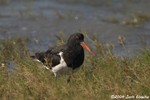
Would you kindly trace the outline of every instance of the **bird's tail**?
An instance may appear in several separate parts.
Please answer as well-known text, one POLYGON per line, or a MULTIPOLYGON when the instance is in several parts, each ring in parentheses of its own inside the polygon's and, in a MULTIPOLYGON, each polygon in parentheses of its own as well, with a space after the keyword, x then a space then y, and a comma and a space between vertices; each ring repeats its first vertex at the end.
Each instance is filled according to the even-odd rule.
POLYGON ((37 56, 34 55, 30 56, 32 59, 36 59, 36 57, 37 56))
POLYGON ((40 62, 45 63, 45 53, 43 52, 39 52, 41 53, 35 53, 35 55, 30 56, 31 58, 35 60, 39 60, 40 62))

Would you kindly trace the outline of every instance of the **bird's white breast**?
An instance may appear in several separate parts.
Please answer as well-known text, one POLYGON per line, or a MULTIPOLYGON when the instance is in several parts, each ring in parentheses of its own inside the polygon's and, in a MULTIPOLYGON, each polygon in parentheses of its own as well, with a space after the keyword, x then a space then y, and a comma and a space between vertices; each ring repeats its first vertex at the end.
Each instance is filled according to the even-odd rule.
POLYGON ((52 68, 52 71, 56 77, 58 71, 60 73, 65 73, 68 69, 67 65, 63 58, 63 52, 61 52, 57 55, 60 55, 60 63, 52 68))

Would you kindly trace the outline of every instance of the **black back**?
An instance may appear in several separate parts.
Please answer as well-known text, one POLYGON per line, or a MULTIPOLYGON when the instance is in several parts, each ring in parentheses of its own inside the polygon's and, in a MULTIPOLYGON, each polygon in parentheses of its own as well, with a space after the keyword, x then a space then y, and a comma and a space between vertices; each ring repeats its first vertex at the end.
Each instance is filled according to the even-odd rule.
POLYGON ((59 46, 54 47, 50 49, 43 53, 44 52, 40 53, 36 53, 35 56, 35 58, 39 59, 42 63, 50 67, 54 67, 60 63, 60 56, 57 54, 62 51, 63 53, 63 57, 65 61, 67 64, 67 66, 72 68, 73 69, 80 67, 83 63, 84 59, 84 50, 82 46, 79 44, 84 41, 84 37, 83 34, 79 33, 74 33, 76 34, 71 35, 68 40, 68 41, 65 45, 59 46))

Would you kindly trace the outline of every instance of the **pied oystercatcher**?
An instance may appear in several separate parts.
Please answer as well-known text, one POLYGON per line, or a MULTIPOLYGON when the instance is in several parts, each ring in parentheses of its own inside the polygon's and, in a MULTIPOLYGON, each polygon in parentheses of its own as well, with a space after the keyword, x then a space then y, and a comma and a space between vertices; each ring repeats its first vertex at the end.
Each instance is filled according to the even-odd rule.
POLYGON ((37 61, 42 63, 46 69, 50 69, 54 74, 56 77, 57 75, 57 73, 61 72, 65 69, 71 68, 73 70, 80 67, 83 63, 84 59, 84 51, 83 47, 84 48, 93 55, 95 55, 90 49, 84 42, 84 35, 81 33, 75 33, 71 35, 68 40, 66 44, 60 46, 56 46, 47 50, 46 52, 35 53, 35 56, 30 56, 37 61))

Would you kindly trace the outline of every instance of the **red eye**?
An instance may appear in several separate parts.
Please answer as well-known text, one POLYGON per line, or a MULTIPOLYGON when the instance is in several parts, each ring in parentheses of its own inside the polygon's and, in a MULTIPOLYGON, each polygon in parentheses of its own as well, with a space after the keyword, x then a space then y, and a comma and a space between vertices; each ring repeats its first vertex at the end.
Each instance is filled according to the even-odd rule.
POLYGON ((77 36, 74 38, 79 39, 79 37, 77 36))

